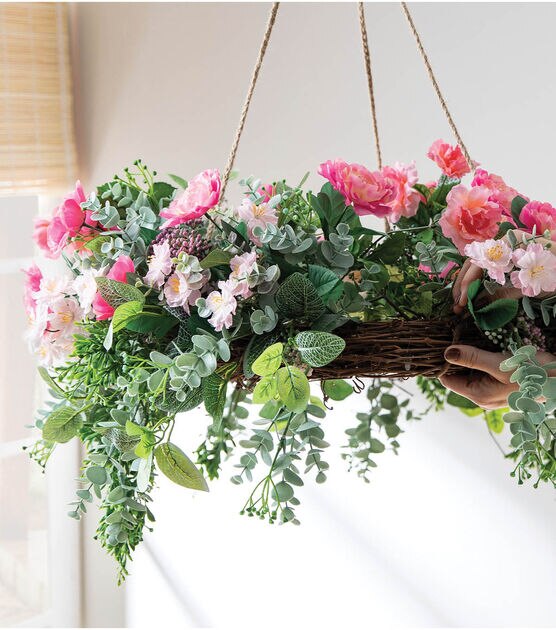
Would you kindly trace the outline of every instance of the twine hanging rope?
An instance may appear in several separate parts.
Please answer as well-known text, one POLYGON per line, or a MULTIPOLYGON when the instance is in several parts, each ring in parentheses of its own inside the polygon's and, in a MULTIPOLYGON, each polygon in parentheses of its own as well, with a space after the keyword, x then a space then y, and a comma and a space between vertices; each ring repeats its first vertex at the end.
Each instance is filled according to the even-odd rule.
POLYGON ((280 2, 275 2, 272 6, 270 12, 265 31, 251 79, 249 87, 241 113, 239 122, 232 147, 224 173, 222 180, 221 197, 223 198, 235 160, 241 136, 258 77, 268 45, 273 27, 275 23, 280 2))
POLYGON ((367 78, 371 110, 373 130, 375 142, 375 146, 378 169, 382 169, 382 156, 378 128, 374 90, 374 86, 368 40, 365 16, 364 3, 358 2, 359 19, 364 60, 367 78))
POLYGON ((419 51, 427 70, 428 75, 433 85, 434 89, 454 135, 463 153, 469 168, 473 171, 475 166, 457 128, 443 96, 433 71, 427 54, 424 48, 419 34, 415 25, 408 7, 405 2, 401 2, 401 6, 416 42, 419 51))
MULTIPOLYGON (((268 46, 279 8, 280 2, 274 2, 271 8, 265 31, 242 110, 232 146, 222 179, 221 198, 224 198, 226 189, 235 160, 239 144, 257 81, 268 46)), ((430 79, 449 124, 471 170, 474 170, 474 164, 457 128, 439 86, 418 32, 406 3, 401 1, 402 8, 416 42, 430 79)), ((378 168, 382 168, 382 155, 378 127, 372 70, 363 2, 359 2, 358 6, 361 37, 371 108, 372 122, 378 168)))

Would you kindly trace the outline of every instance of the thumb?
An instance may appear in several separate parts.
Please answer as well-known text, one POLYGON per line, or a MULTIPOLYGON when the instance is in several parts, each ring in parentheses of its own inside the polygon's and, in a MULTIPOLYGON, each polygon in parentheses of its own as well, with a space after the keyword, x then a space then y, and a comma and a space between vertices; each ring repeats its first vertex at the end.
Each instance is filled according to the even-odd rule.
POLYGON ((472 346, 462 345, 452 345, 446 349, 444 355, 447 362, 472 369, 486 372, 498 380, 503 381, 506 375, 500 371, 499 366, 503 358, 501 354, 480 349, 472 346))

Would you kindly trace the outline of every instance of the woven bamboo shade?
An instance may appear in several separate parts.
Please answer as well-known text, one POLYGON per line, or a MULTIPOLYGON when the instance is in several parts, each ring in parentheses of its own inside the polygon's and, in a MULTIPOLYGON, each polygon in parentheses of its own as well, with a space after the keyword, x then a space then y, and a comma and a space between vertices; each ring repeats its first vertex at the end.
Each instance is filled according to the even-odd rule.
POLYGON ((73 127, 73 114, 69 55, 67 6, 60 3, 0 3, 0 195, 28 193, 58 192, 68 188, 75 176, 75 149, 73 127))

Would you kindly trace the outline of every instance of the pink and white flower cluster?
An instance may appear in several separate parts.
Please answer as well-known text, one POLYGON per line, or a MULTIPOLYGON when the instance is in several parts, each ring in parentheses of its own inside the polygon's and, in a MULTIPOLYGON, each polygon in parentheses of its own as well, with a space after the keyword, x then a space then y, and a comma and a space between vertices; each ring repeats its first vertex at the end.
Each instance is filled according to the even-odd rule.
POLYGON ((465 253, 470 259, 472 263, 487 271, 488 275, 494 280, 503 286, 506 282, 508 273, 511 285, 520 290, 525 296, 534 297, 543 292, 552 292, 556 290, 556 256, 540 243, 531 241, 525 248, 512 249, 504 239, 494 240, 489 239, 483 242, 476 242, 465 246, 465 253))

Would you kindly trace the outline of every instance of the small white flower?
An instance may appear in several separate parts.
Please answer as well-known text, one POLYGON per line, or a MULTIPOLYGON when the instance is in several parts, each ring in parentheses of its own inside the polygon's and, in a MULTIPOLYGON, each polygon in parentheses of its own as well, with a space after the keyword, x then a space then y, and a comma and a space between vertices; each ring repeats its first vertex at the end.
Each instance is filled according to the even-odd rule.
POLYGON ((156 288, 161 288, 172 269, 173 265, 169 245, 167 241, 153 246, 153 253, 148 262, 148 271, 144 278, 145 283, 149 286, 156 288))

